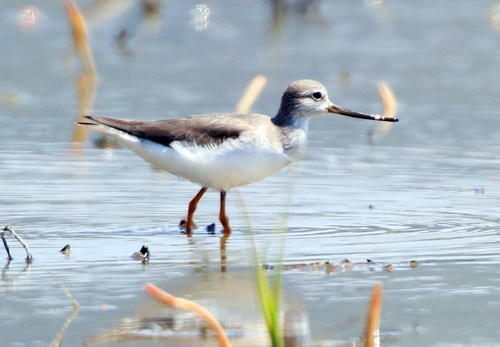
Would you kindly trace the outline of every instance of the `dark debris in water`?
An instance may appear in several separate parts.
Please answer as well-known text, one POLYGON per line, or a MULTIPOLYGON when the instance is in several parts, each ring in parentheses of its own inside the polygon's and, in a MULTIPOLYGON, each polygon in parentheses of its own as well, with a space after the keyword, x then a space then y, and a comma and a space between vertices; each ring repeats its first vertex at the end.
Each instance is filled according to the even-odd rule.
POLYGON ((179 226, 180 230, 185 230, 186 228, 187 221, 184 219, 183 219, 179 222, 179 226))
POLYGON ((209 225, 206 228, 206 232, 209 234, 214 235, 215 233, 215 227, 216 227, 215 223, 213 223, 209 225))
MULTIPOLYGON (((210 235, 215 235, 216 233, 216 224, 214 223, 207 225, 205 228, 206 233, 210 235)), ((182 234, 185 234, 186 226, 187 221, 184 219, 182 219, 179 224, 179 229, 180 229, 182 234)), ((193 227, 195 230, 197 227, 197 225, 195 223, 193 227)))
MULTIPOLYGON (((179 223, 179 228, 181 231, 181 233, 185 234, 187 221, 186 219, 182 219, 179 223)), ((196 223, 193 222, 193 229, 197 229, 197 227, 196 223)))
MULTIPOLYGON (((354 270, 361 270, 366 269, 370 271, 384 271, 390 273, 394 271, 396 267, 393 264, 377 262, 367 258, 366 262, 360 262, 354 263, 345 258, 337 265, 329 261, 320 261, 309 263, 286 264, 281 268, 285 271, 290 271, 295 270, 307 272, 322 272, 326 273, 347 272, 354 270)), ((272 264, 266 263, 262 265, 264 270, 272 271, 278 269, 278 267, 272 264)), ((410 268, 415 268, 419 266, 418 261, 412 260, 409 264, 410 268)), ((407 262, 405 266, 409 266, 407 262)))

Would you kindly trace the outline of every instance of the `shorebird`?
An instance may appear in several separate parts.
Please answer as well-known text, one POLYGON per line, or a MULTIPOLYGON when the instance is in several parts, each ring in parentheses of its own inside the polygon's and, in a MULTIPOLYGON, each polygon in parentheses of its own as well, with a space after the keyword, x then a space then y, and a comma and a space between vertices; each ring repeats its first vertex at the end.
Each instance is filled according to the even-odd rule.
POLYGON ((350 117, 397 123, 398 119, 350 111, 334 104, 329 100, 326 88, 321 83, 311 80, 299 80, 289 85, 282 96, 280 108, 274 117, 258 114, 216 113, 173 119, 146 121, 127 120, 93 116, 85 116, 89 121, 77 123, 111 136, 142 158, 156 167, 194 182, 202 187, 189 204, 186 225, 186 233, 190 237, 194 225, 193 218, 198 202, 209 188, 220 192, 220 206, 219 219, 223 227, 225 235, 229 235, 231 230, 225 210, 226 193, 232 188, 256 182, 282 169, 300 158, 305 150, 309 121, 312 117, 327 113, 337 114, 350 117))

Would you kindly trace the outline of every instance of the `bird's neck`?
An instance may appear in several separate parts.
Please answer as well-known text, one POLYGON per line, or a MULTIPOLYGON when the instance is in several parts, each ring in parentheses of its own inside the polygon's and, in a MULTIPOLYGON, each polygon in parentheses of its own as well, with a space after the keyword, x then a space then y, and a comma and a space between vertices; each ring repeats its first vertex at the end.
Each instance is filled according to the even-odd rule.
POLYGON ((309 118, 298 117, 288 113, 284 116, 280 112, 275 116, 271 120, 275 126, 280 127, 283 138, 283 149, 292 162, 301 158, 306 146, 307 139, 309 118))
POLYGON ((297 129, 301 129, 307 132, 309 120, 309 118, 299 117, 292 113, 284 113, 280 111, 276 116, 271 119, 274 125, 284 128, 297 129))

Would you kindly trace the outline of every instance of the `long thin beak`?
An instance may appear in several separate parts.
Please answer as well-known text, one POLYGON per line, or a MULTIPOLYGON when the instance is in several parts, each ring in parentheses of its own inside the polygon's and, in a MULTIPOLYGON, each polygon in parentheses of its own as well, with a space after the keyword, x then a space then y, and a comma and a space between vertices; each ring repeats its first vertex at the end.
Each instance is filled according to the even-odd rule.
POLYGON ((328 113, 333 113, 355 118, 367 119, 371 120, 391 122, 398 122, 399 120, 398 118, 394 117, 386 117, 378 115, 373 115, 362 113, 351 111, 343 108, 333 104, 327 108, 328 113))

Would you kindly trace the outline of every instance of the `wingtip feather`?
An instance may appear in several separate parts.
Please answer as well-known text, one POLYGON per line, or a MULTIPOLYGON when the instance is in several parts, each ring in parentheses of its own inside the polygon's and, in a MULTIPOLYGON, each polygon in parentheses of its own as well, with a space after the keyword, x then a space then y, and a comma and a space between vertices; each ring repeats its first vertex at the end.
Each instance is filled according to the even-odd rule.
POLYGON ((93 116, 87 115, 83 115, 82 117, 86 119, 91 121, 92 122, 84 121, 77 121, 76 124, 79 125, 84 126, 88 126, 97 125, 97 124, 93 118, 93 116))

